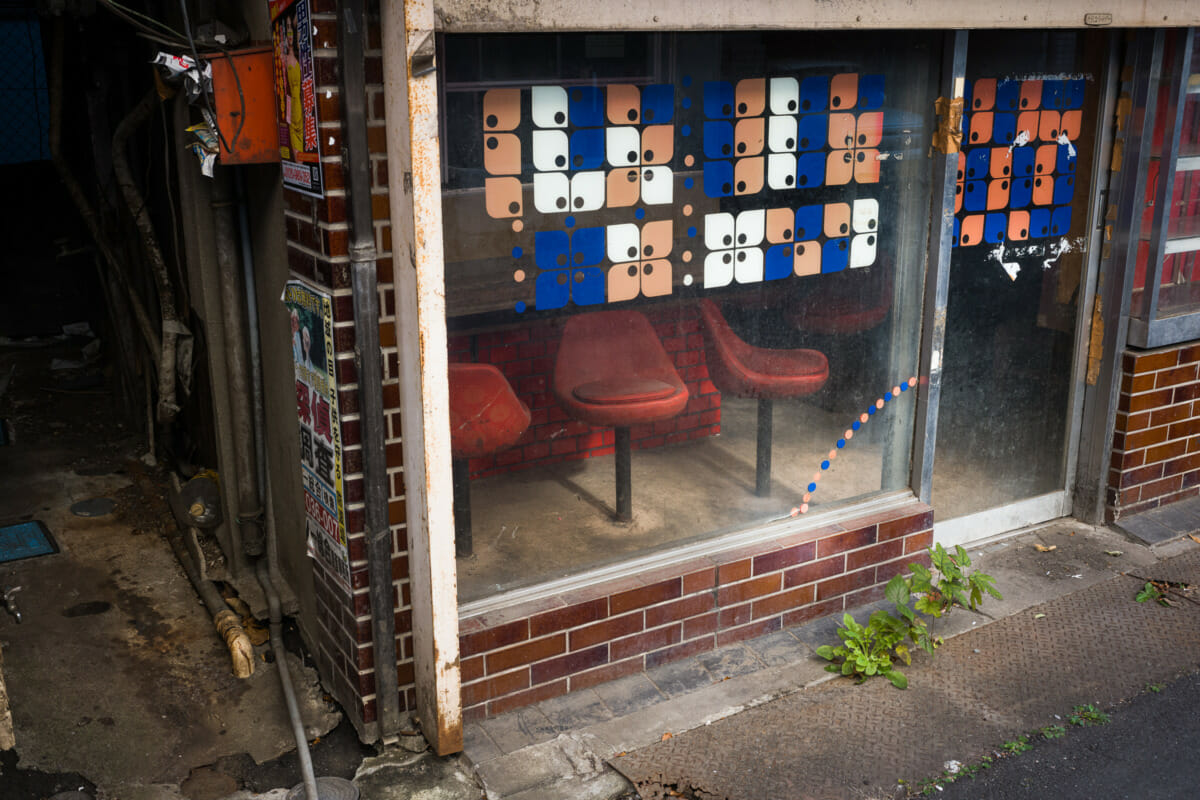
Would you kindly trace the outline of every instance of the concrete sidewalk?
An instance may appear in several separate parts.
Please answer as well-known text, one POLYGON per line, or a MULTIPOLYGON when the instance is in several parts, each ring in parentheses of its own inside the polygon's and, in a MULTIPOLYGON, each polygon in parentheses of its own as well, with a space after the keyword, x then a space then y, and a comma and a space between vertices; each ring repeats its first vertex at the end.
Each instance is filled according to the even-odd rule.
MULTIPOLYGON (((660 798, 676 791, 700 798, 891 798, 904 795, 911 784, 939 773, 947 760, 974 762, 1014 737, 1060 721, 1076 704, 1110 705, 1200 666, 1200 605, 1182 600, 1173 608, 1133 601, 1144 577, 1200 584, 1200 546, 1185 536, 1161 537, 1152 546, 1116 530, 1066 520, 970 550, 974 566, 994 576, 1005 600, 987 599, 979 614, 957 609, 936 623, 946 642, 932 659, 919 652, 908 669, 909 689, 900 692, 881 678, 860 686, 827 673, 813 651, 819 644, 836 643, 836 619, 830 618, 732 646, 466 726, 466 753, 458 759, 372 759, 372 773, 357 780, 364 800, 400 800, 422 785, 446 793, 428 797, 475 798, 480 793, 467 778, 475 778, 490 800, 660 798), (404 778, 418 765, 427 773, 415 785, 404 778)), ((862 622, 873 607, 855 613, 862 622)))

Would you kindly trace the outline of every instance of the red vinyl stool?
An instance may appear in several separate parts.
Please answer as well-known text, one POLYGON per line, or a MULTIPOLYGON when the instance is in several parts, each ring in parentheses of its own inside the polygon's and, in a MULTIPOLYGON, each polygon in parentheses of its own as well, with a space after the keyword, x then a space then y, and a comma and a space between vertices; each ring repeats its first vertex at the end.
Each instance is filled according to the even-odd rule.
POLYGON ((456 555, 469 556, 472 552, 469 459, 485 456, 512 447, 530 425, 531 417, 528 407, 516 396, 504 375, 493 364, 451 363, 448 372, 452 464, 453 472, 456 555))
POLYGON ((689 393, 647 318, 637 311, 603 311, 574 315, 565 324, 554 367, 553 390, 564 410, 574 418, 593 425, 615 428, 616 516, 621 521, 632 520, 630 426, 667 419, 679 415, 687 404, 689 393))
POLYGON ((828 361, 822 352, 809 349, 769 349, 752 346, 741 339, 729 326, 717 305, 712 300, 704 299, 700 303, 706 349, 706 360, 710 378, 721 392, 758 400, 756 470, 756 495, 765 497, 770 494, 773 427, 773 400, 808 395, 820 389, 829 377, 828 361))

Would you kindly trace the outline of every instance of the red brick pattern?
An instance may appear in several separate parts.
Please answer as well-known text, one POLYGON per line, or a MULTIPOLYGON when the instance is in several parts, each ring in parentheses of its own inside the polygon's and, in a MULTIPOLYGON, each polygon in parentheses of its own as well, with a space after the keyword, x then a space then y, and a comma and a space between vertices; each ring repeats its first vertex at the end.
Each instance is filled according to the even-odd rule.
POLYGON ((803 533, 681 565, 674 569, 623 578, 619 582, 460 621, 464 719, 485 717, 770 632, 881 598, 885 582, 916 560, 928 565, 928 555, 921 550, 932 541, 933 513, 928 506, 914 502, 887 513, 803 533))
POLYGON ((1110 465, 1106 512, 1108 521, 1197 495, 1200 491, 1200 345, 1193 344, 1148 351, 1126 351, 1122 363, 1122 381, 1110 465))
MULTIPOLYGON (((316 561, 312 561, 317 608, 316 657, 323 683, 360 729, 376 720, 374 654, 370 618, 364 526, 361 423, 358 399, 358 376, 354 358, 355 343, 345 186, 342 165, 342 134, 337 43, 339 26, 336 2, 316 0, 313 4, 315 74, 317 78, 319 129, 326 196, 319 199, 284 189, 284 219, 290 272, 333 294, 335 347, 340 394, 348 537, 353 587, 348 595, 316 561)), ((414 686, 404 507, 399 421, 400 404, 395 331, 395 301, 391 261, 383 94, 377 4, 370 3, 373 20, 367 25, 368 137, 373 180, 371 190, 376 243, 379 250, 377 268, 381 315, 380 338, 384 359, 384 408, 387 421, 387 460, 392 498, 388 512, 393 534, 393 575, 397 606, 396 627, 401 710, 414 709, 414 686)))
MULTIPOLYGON (((449 344, 449 361, 490 363, 498 366, 532 414, 531 426, 513 448, 469 463, 473 478, 559 462, 613 454, 615 435, 612 428, 596 428, 571 418, 558 404, 552 392, 552 373, 561 333, 562 319, 541 321, 502 331, 452 335, 449 344)), ((631 428, 632 447, 653 448, 714 435, 720 432, 720 394, 709 379, 698 310, 693 306, 672 305, 644 310, 689 391, 689 401, 683 413, 672 419, 631 428)))

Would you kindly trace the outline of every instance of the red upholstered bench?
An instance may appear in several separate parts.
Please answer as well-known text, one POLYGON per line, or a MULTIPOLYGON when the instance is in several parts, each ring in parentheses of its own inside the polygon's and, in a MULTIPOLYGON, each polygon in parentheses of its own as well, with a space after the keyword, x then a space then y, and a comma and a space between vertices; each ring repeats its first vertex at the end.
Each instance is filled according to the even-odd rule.
POLYGON ((469 459, 485 456, 510 447, 515 444, 530 424, 531 416, 529 409, 514 393, 506 378, 495 366, 489 364, 451 363, 448 370, 451 444, 455 500, 454 504, 456 553, 461 557, 472 553, 469 459))
POLYGON ((593 425, 616 428, 616 517, 624 522, 632 519, 630 426, 668 419, 682 412, 688 402, 688 391, 648 320, 640 312, 623 310, 586 313, 571 317, 564 326, 554 369, 553 392, 565 411, 574 418, 593 425))
POLYGON ((706 349, 706 361, 710 378, 719 391, 758 400, 757 450, 756 461, 756 494, 767 497, 770 493, 771 455, 773 432, 773 400, 808 395, 820 389, 829 377, 828 361, 822 352, 809 349, 769 349, 752 346, 740 338, 728 324, 715 302, 704 298, 700 303, 706 349))

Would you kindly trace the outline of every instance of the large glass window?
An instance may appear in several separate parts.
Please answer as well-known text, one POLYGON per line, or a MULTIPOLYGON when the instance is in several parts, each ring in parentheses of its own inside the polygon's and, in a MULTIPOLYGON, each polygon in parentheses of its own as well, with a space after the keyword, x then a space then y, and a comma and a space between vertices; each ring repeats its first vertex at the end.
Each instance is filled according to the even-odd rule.
POLYGON ((921 293, 930 224, 929 153, 942 38, 931 33, 756 33, 447 35, 442 42, 446 326, 449 330, 452 450, 455 458, 460 600, 465 602, 659 550, 716 539, 842 506, 909 486, 921 293))
POLYGON ((1139 114, 1153 114, 1154 127, 1153 140, 1140 145, 1149 148, 1144 199, 1139 231, 1134 291, 1131 304, 1130 344, 1143 347, 1155 347, 1200 337, 1200 182, 1200 55, 1195 47, 1196 29, 1179 29, 1164 32, 1161 44, 1161 71, 1151 93, 1150 109, 1138 109, 1139 114))

